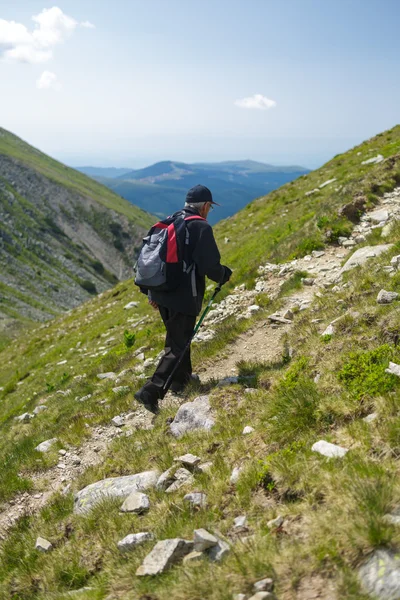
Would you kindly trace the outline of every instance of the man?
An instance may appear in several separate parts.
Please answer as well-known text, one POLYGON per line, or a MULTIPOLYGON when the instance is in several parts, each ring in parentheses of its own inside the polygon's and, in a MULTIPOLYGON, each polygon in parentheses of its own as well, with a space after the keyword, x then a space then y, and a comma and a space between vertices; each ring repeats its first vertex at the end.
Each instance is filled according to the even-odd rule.
MULTIPOLYGON (((166 329, 165 352, 158 365, 151 379, 135 394, 135 398, 149 410, 158 413, 158 400, 163 398, 165 394, 163 388, 178 359, 181 355, 193 332, 197 316, 201 309, 205 291, 205 276, 218 283, 224 283, 228 281, 232 273, 230 269, 220 264, 220 254, 214 238, 212 228, 206 220, 209 212, 215 204, 209 189, 205 186, 197 185, 188 191, 183 212, 185 217, 199 216, 203 219, 191 219, 187 221, 187 227, 189 234, 189 256, 194 266, 194 273, 185 277, 179 287, 171 291, 148 291, 149 302, 154 308, 158 308, 166 329)), ((192 378, 192 368, 189 348, 174 377, 171 387, 172 391, 179 393, 192 378)))

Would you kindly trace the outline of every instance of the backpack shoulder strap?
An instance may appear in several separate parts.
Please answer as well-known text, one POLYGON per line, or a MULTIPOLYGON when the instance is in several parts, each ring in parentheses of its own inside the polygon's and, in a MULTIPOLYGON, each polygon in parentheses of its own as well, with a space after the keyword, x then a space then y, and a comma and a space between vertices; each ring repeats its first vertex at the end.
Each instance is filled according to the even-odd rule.
POLYGON ((206 219, 198 215, 192 215, 194 216, 185 217, 185 221, 195 220, 199 220, 206 221, 206 219))

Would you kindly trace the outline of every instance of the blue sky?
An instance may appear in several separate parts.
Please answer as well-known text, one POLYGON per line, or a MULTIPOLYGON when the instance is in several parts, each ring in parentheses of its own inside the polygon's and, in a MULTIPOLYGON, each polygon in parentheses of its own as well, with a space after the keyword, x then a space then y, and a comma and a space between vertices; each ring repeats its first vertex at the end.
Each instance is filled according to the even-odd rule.
POLYGON ((75 166, 84 164, 139 167, 163 159, 200 161, 248 158, 278 164, 298 163, 312 168, 363 140, 400 122, 399 37, 400 0, 219 0, 63 0, 20 0, 0 6, 0 124, 53 156, 75 166))

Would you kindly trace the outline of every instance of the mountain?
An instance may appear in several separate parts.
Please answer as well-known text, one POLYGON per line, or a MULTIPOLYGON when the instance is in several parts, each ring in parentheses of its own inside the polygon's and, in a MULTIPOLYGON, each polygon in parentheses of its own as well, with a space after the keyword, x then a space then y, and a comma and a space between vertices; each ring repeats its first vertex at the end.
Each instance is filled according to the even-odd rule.
POLYGON ((149 215, 111 192, 106 187, 52 159, 5 130, 0 128, 0 298, 0 333, 13 328, 16 323, 46 320, 85 301, 94 293, 103 291, 120 280, 131 276, 134 258, 142 236, 153 219, 149 215))
POLYGON ((87 166, 83 167, 77 167, 76 170, 81 172, 93 178, 99 177, 112 178, 116 178, 124 175, 130 172, 132 170, 129 168, 116 168, 112 167, 106 168, 94 167, 87 166))
POLYGON ((400 265, 400 129, 399 125, 334 158, 323 167, 255 201, 238 214, 215 226, 223 261, 234 269, 232 281, 222 289, 193 350, 193 364, 202 381, 188 388, 184 397, 166 396, 156 418, 135 403, 133 394, 153 369, 164 340, 159 317, 130 279, 17 339, 0 353, 0 598, 98 600, 124 598, 229 600, 236 597, 290 600, 380 599, 399 597, 399 495, 400 367, 399 334, 400 265), (127 494, 138 488, 148 497, 133 495, 120 511, 127 494), (178 412, 184 435, 178 437, 175 419, 178 412), (136 512, 129 512, 134 500, 142 503, 136 512), (154 567, 153 575, 145 576, 149 563, 154 567), (194 539, 198 553, 189 554, 194 539))
POLYGON ((172 213, 182 207, 188 189, 200 183, 210 188, 216 201, 221 205, 209 216, 212 224, 235 213, 256 197, 264 194, 308 172, 305 168, 297 166, 278 167, 249 160, 229 161, 217 163, 199 163, 189 164, 171 161, 163 161, 142 169, 132 170, 114 178, 107 177, 105 170, 93 168, 90 173, 87 167, 81 169, 132 203, 161 217, 172 213))

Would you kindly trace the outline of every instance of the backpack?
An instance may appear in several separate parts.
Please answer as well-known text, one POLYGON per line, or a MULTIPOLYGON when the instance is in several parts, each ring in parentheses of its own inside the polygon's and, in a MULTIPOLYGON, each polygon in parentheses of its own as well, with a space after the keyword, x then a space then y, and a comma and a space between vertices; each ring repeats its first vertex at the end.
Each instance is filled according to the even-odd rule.
POLYGON ((194 263, 190 264, 190 259, 188 255, 189 233, 186 222, 193 220, 206 220, 197 215, 185 217, 183 212, 179 212, 153 225, 144 239, 135 267, 135 284, 148 290, 165 291, 173 291, 180 285, 185 275, 194 270, 194 263))

